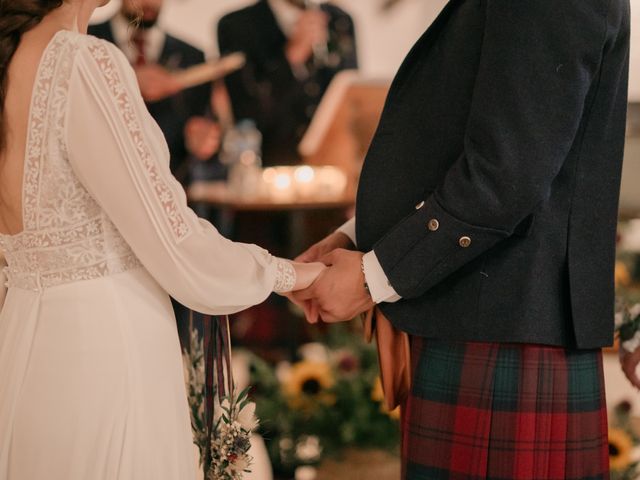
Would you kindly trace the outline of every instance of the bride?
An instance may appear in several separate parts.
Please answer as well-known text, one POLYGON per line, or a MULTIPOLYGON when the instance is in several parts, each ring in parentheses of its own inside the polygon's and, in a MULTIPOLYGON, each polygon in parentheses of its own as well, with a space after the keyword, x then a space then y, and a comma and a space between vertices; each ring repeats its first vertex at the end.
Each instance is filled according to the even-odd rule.
POLYGON ((310 286, 324 265, 295 263, 275 258, 257 246, 230 242, 188 209, 184 193, 169 171, 169 154, 161 132, 147 112, 137 86, 135 76, 124 56, 112 45, 85 35, 91 13, 105 0, 0 0, 0 248, 7 262, 0 283, 0 478, 4 480, 164 480, 195 479, 191 428, 183 380, 181 356, 169 294, 196 311, 225 315, 264 301, 272 291, 284 293, 310 286))

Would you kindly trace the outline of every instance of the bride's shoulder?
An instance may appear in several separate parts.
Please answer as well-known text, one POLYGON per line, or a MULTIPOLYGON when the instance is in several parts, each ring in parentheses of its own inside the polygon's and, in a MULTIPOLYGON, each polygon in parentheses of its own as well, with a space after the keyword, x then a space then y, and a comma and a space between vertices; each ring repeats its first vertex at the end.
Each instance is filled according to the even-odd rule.
POLYGON ((68 30, 60 30, 55 35, 51 43, 61 46, 66 46, 66 49, 75 53, 88 53, 101 50, 108 52, 112 55, 117 48, 111 43, 91 35, 68 30))
POLYGON ((79 48, 78 49, 80 53, 87 54, 93 57, 104 59, 110 58, 114 62, 121 63, 125 57, 121 50, 111 42, 86 34, 76 34, 76 41, 79 48))
POLYGON ((132 69, 129 62, 122 51, 112 43, 88 34, 72 33, 72 40, 76 46, 76 59, 74 63, 82 70, 97 71, 103 75, 112 76, 116 75, 122 79, 128 79, 133 73, 132 69))

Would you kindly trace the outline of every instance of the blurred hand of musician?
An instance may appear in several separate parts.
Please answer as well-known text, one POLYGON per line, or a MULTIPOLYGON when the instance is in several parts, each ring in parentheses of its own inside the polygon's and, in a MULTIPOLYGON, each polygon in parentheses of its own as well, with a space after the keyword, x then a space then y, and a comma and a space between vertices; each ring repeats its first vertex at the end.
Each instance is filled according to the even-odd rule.
POLYGON ((327 43, 329 34, 328 25, 329 16, 322 10, 307 10, 302 13, 291 36, 290 37, 286 47, 286 57, 291 65, 303 65, 310 59, 314 51, 314 46, 327 43))
POLYGON ((221 128, 219 124, 211 120, 204 117, 191 117, 185 126, 185 140, 187 149, 193 156, 199 160, 205 161, 211 158, 219 149, 221 141, 221 128))
POLYGON ((155 64, 140 66, 135 69, 137 78, 143 98, 148 102, 154 102, 159 101, 176 94, 183 88, 180 84, 166 69, 159 65, 155 64))

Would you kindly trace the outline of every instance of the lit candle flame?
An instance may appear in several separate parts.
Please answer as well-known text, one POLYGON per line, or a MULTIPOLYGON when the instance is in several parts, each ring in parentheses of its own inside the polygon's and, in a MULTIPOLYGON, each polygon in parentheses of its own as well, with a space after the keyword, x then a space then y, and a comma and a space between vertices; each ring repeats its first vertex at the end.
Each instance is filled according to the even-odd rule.
POLYGON ((274 184, 276 189, 281 190, 286 190, 290 188, 292 183, 292 180, 290 175, 286 173, 278 173, 275 178, 274 184))
POLYGON ((315 175, 314 169, 309 166, 301 166, 296 169, 294 175, 295 178, 298 183, 309 183, 313 182, 315 175))

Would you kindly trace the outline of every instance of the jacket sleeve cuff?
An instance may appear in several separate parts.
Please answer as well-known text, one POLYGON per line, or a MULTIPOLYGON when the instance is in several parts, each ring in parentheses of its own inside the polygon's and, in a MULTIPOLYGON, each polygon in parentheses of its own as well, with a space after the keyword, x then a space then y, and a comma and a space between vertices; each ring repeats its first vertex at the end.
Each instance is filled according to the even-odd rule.
POLYGON ((367 283, 373 301, 377 304, 385 302, 388 303, 394 303, 402 299, 401 298, 390 283, 376 256, 375 252, 371 251, 363 256, 363 263, 365 279, 367 283))
POLYGON ((416 210, 398 224, 373 247, 379 261, 390 282, 402 298, 412 298, 419 297, 431 288, 502 240, 511 236, 509 232, 469 224, 451 215, 432 197, 416 206, 416 210))

